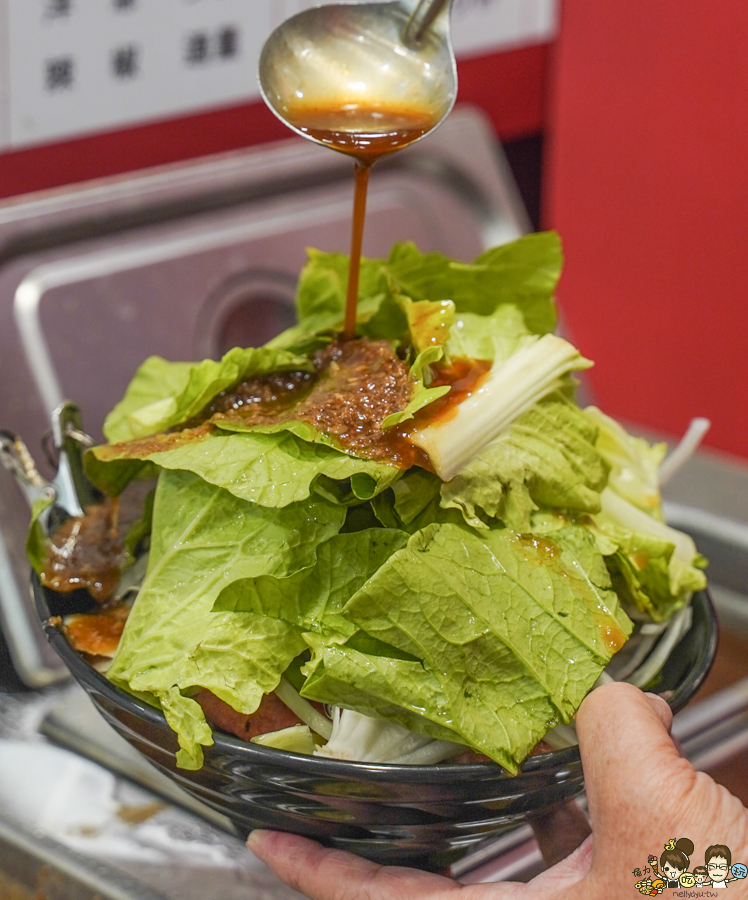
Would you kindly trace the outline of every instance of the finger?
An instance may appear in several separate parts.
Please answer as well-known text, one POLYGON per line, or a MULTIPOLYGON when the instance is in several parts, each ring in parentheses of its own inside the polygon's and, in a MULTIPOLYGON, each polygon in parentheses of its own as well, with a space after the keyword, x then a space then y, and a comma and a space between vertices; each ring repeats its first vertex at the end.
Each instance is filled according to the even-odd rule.
POLYGON ((669 734, 672 728, 673 716, 672 710, 665 700, 653 693, 647 692, 644 695, 653 710, 658 717, 669 734))
POLYGON ((667 731, 672 718, 660 698, 648 697, 632 685, 618 683, 601 686, 585 698, 576 718, 590 814, 596 839, 596 853, 611 850, 618 842, 626 840, 626 828, 646 814, 650 820, 654 812, 666 813, 670 798, 682 798, 690 786, 693 770, 680 756, 667 731))
POLYGON ((447 878, 408 868, 381 866, 347 852, 325 848, 311 840, 292 834, 260 830, 250 833, 247 845, 256 856, 269 865, 286 884, 316 900, 424 900, 460 890, 460 886, 447 878))
POLYGON ((563 860, 576 850, 591 833, 589 821, 575 801, 571 800, 544 813, 530 817, 530 823, 545 863, 549 868, 563 860))
POLYGON ((553 897, 565 890, 572 896, 582 896, 579 885, 590 869, 593 851, 594 839, 591 834, 576 850, 564 859, 538 875, 529 882, 527 887, 531 889, 530 897, 537 895, 543 898, 553 897))

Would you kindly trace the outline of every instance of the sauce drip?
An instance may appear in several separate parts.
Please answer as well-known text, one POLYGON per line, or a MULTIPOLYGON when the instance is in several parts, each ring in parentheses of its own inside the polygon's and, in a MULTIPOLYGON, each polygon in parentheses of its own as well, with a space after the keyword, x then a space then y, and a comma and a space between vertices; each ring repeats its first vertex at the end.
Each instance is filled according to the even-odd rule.
MULTIPOLYGON (((433 367, 432 386, 451 386, 450 392, 418 412, 414 418, 399 426, 382 431, 381 424, 387 416, 405 409, 412 395, 412 386, 406 366, 394 353, 389 341, 371 341, 364 338, 351 341, 335 341, 314 356, 316 373, 292 372, 246 380, 223 392, 192 421, 205 423, 172 435, 157 435, 141 440, 153 449, 165 449, 161 442, 173 441, 198 439, 215 425, 226 427, 232 424, 246 426, 274 424, 286 421, 308 422, 331 437, 342 448, 361 458, 376 460, 405 469, 415 465, 434 471, 426 453, 411 443, 410 436, 415 429, 453 415, 457 405, 479 387, 491 366, 490 361, 454 359, 449 366, 433 367)), ((111 451, 115 455, 119 452, 116 446, 111 451)))
POLYGON ((368 180, 371 167, 379 158, 402 149, 426 134, 436 126, 440 116, 430 109, 414 107, 377 104, 369 105, 341 101, 329 106, 296 105, 287 111, 288 121, 304 134, 338 151, 355 158, 355 182, 349 275, 346 296, 346 306, 343 338, 351 341, 355 335, 356 313, 368 180))
POLYGON ((66 636, 74 650, 95 657, 114 658, 130 609, 130 605, 121 603, 95 613, 76 614, 66 617, 63 627, 66 636))
POLYGON ((346 296, 345 318, 343 335, 345 339, 352 340, 355 336, 358 292, 367 191, 371 164, 362 164, 357 160, 355 166, 355 183, 350 255, 349 273, 346 296))
POLYGON ((426 424, 439 424, 448 421, 456 415, 458 406, 480 388, 489 375, 492 365, 491 360, 476 360, 465 358, 456 358, 451 361, 451 365, 447 367, 432 367, 432 379, 428 387, 450 386, 450 392, 425 407, 421 417, 416 417, 420 428, 426 424))
POLYGON ((86 507, 84 516, 67 519, 50 537, 46 555, 40 576, 43 585, 51 589, 62 593, 84 588, 99 602, 106 600, 118 583, 124 555, 123 546, 117 532, 117 503, 108 499, 100 504, 93 504, 86 507))
POLYGON ((224 410, 214 413, 211 422, 223 427, 235 423, 239 425, 268 425, 286 421, 307 422, 333 439, 337 445, 362 458, 390 461, 389 432, 382 432, 381 424, 386 417, 405 408, 411 397, 412 387, 407 368, 394 352, 389 341, 371 341, 365 338, 351 341, 335 341, 314 356, 318 374, 312 388, 302 395, 295 394, 296 403, 283 409, 277 403, 252 402, 247 393, 248 383, 239 385, 223 396, 221 403, 224 410))

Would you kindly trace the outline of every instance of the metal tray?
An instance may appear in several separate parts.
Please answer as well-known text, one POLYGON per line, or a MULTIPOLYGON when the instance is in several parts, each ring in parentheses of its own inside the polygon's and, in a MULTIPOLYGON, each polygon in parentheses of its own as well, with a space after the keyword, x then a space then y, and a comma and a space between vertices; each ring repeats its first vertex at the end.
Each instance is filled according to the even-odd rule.
MULTIPOLYGON (((351 160, 300 139, 57 191, 0 206, 0 425, 21 435, 36 456, 53 408, 68 397, 80 405, 86 430, 99 438, 105 414, 121 396, 137 365, 151 353, 174 359, 213 358, 232 346, 262 343, 292 322, 294 286, 309 245, 330 251, 348 251, 352 194, 351 160)), ((476 110, 465 108, 456 111, 432 137, 378 164, 371 181, 364 250, 369 257, 387 255, 394 241, 414 240, 423 251, 439 250, 459 259, 472 259, 486 247, 517 237, 530 227, 510 172, 489 124, 476 110)), ((12 480, 0 472, 0 616, 17 672, 29 686, 43 686, 66 673, 47 645, 31 615, 24 546, 29 512, 12 480)))
POLYGON ((82 856, 46 837, 29 830, 20 823, 0 815, 0 896, 36 900, 136 900, 166 900, 163 895, 98 862, 82 856))

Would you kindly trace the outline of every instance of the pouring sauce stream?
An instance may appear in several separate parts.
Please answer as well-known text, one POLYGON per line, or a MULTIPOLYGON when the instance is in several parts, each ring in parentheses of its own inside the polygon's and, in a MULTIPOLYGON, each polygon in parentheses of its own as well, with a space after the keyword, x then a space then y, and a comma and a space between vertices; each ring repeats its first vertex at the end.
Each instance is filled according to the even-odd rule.
POLYGON ((378 159, 404 148, 432 130, 440 120, 440 113, 430 108, 376 104, 367 105, 341 101, 327 106, 296 105, 287 111, 288 121, 302 133, 338 151, 353 157, 355 161, 355 183, 349 275, 346 296, 346 309, 343 336, 348 341, 355 337, 356 311, 368 182, 371 168, 378 159))

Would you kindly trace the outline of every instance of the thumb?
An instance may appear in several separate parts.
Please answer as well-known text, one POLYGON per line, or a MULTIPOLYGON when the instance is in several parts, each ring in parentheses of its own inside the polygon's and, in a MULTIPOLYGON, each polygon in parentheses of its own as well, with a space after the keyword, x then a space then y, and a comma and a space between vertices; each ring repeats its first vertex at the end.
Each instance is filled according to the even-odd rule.
POLYGON ((688 762, 682 758, 669 735, 672 714, 664 701, 623 682, 598 687, 585 700, 576 717, 590 816, 595 837, 595 856, 613 853, 632 841, 631 825, 648 821, 654 828, 653 815, 668 822, 668 832, 680 811, 676 808, 691 787, 694 771, 688 762))

